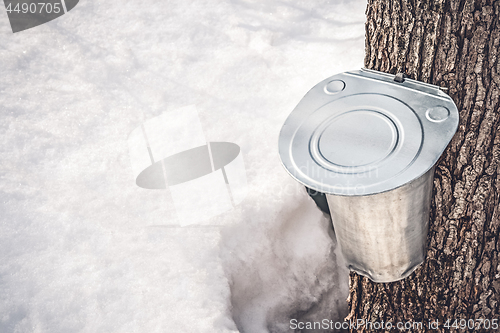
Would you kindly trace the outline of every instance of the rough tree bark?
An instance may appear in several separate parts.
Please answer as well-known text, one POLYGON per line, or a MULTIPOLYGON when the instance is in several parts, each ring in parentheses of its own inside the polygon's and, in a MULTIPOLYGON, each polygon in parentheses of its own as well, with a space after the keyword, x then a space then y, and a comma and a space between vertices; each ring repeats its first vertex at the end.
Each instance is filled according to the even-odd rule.
MULTIPOLYGON (((352 272, 350 277, 349 320, 365 319, 374 322, 399 322, 410 321, 427 323, 439 319, 440 329, 431 332, 450 332, 456 329, 442 329, 447 319, 499 319, 500 270, 499 243, 500 209, 500 100, 500 0, 368 0, 366 30, 365 67, 389 73, 404 72, 412 78, 447 88, 460 111, 460 123, 458 131, 438 163, 435 176, 431 218, 429 227, 427 260, 411 277, 395 283, 377 284, 352 272)), ((409 331, 432 331, 428 329, 419 330, 414 328, 409 331)), ((365 332, 364 328, 352 331, 365 332)), ((473 331, 466 328, 460 332, 473 331)), ((478 331, 500 331, 491 329, 478 331)))

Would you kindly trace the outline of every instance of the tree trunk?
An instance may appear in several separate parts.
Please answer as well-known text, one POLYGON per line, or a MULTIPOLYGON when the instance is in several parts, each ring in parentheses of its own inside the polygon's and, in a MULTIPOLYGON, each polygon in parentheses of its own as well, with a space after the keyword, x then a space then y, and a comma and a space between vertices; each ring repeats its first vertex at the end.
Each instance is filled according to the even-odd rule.
MULTIPOLYGON (((451 327, 455 320, 459 328, 461 319, 475 319, 476 331, 496 332, 491 326, 493 318, 499 320, 500 269, 499 242, 500 210, 499 204, 500 188, 500 100, 500 0, 368 0, 366 30, 366 48, 365 67, 393 74, 403 71, 411 78, 448 88, 447 92, 454 100, 460 113, 459 129, 438 163, 435 175, 426 260, 409 278, 393 283, 374 283, 364 277, 351 272, 348 320, 354 321, 363 319, 373 323, 390 322, 394 326, 399 322, 415 322, 410 332, 469 332, 471 328, 459 330, 451 327), (439 320, 439 330, 430 329, 428 324, 439 320), (479 325, 481 319, 490 321, 490 330, 485 329, 486 321, 479 325), (421 330, 418 326, 418 321, 424 323, 421 330), (450 328, 443 327, 448 319, 450 328)), ((351 331, 356 332, 374 331, 365 325, 351 331)))

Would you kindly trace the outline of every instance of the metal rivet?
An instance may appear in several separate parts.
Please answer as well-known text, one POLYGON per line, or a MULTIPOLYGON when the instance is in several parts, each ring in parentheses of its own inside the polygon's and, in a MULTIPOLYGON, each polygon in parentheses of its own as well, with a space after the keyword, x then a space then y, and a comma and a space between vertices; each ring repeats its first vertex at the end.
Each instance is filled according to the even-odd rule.
POLYGON ((427 109, 426 114, 425 114, 427 119, 432 122, 441 122, 445 120, 449 117, 450 113, 450 111, 445 107, 441 106, 438 106, 427 109))
POLYGON ((330 94, 334 94, 344 90, 345 86, 345 85, 344 81, 340 80, 332 80, 334 81, 330 81, 325 87, 325 92, 330 94))

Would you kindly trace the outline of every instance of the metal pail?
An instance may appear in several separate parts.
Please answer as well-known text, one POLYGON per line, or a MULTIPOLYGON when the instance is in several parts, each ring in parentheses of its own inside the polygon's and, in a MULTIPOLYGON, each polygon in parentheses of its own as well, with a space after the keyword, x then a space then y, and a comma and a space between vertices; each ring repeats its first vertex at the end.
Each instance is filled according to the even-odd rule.
POLYGON ((390 282, 402 279, 411 274, 424 260, 435 164, 457 130, 459 118, 457 109, 452 99, 436 86, 384 73, 367 70, 362 70, 338 74, 321 82, 311 89, 287 118, 280 132, 279 153, 283 165, 292 177, 312 191, 323 193, 326 197, 337 239, 349 268, 377 282, 390 282))
POLYGON ((362 196, 350 196, 326 195, 337 239, 349 269, 368 277, 375 282, 390 282, 402 279, 408 276, 424 261, 426 250, 426 241, 433 182, 434 167, 422 176, 398 188, 378 194, 362 196))

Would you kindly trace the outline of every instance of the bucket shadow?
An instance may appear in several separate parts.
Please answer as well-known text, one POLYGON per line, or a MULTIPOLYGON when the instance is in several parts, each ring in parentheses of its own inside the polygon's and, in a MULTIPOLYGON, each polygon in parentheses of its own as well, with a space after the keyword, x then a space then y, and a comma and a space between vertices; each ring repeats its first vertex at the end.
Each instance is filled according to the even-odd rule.
POLYGON ((348 294, 348 271, 337 248, 331 221, 328 215, 321 213, 311 200, 304 193, 302 201, 293 210, 287 209, 278 213, 275 221, 266 224, 271 227, 266 230, 250 227, 246 224, 238 226, 247 237, 240 239, 237 247, 230 249, 232 256, 224 261, 224 269, 230 282, 231 315, 239 331, 245 333, 317 332, 342 332, 334 329, 330 330, 321 329, 305 330, 293 329, 293 322, 320 322, 324 319, 335 322, 342 322, 348 311, 346 299, 348 294))

